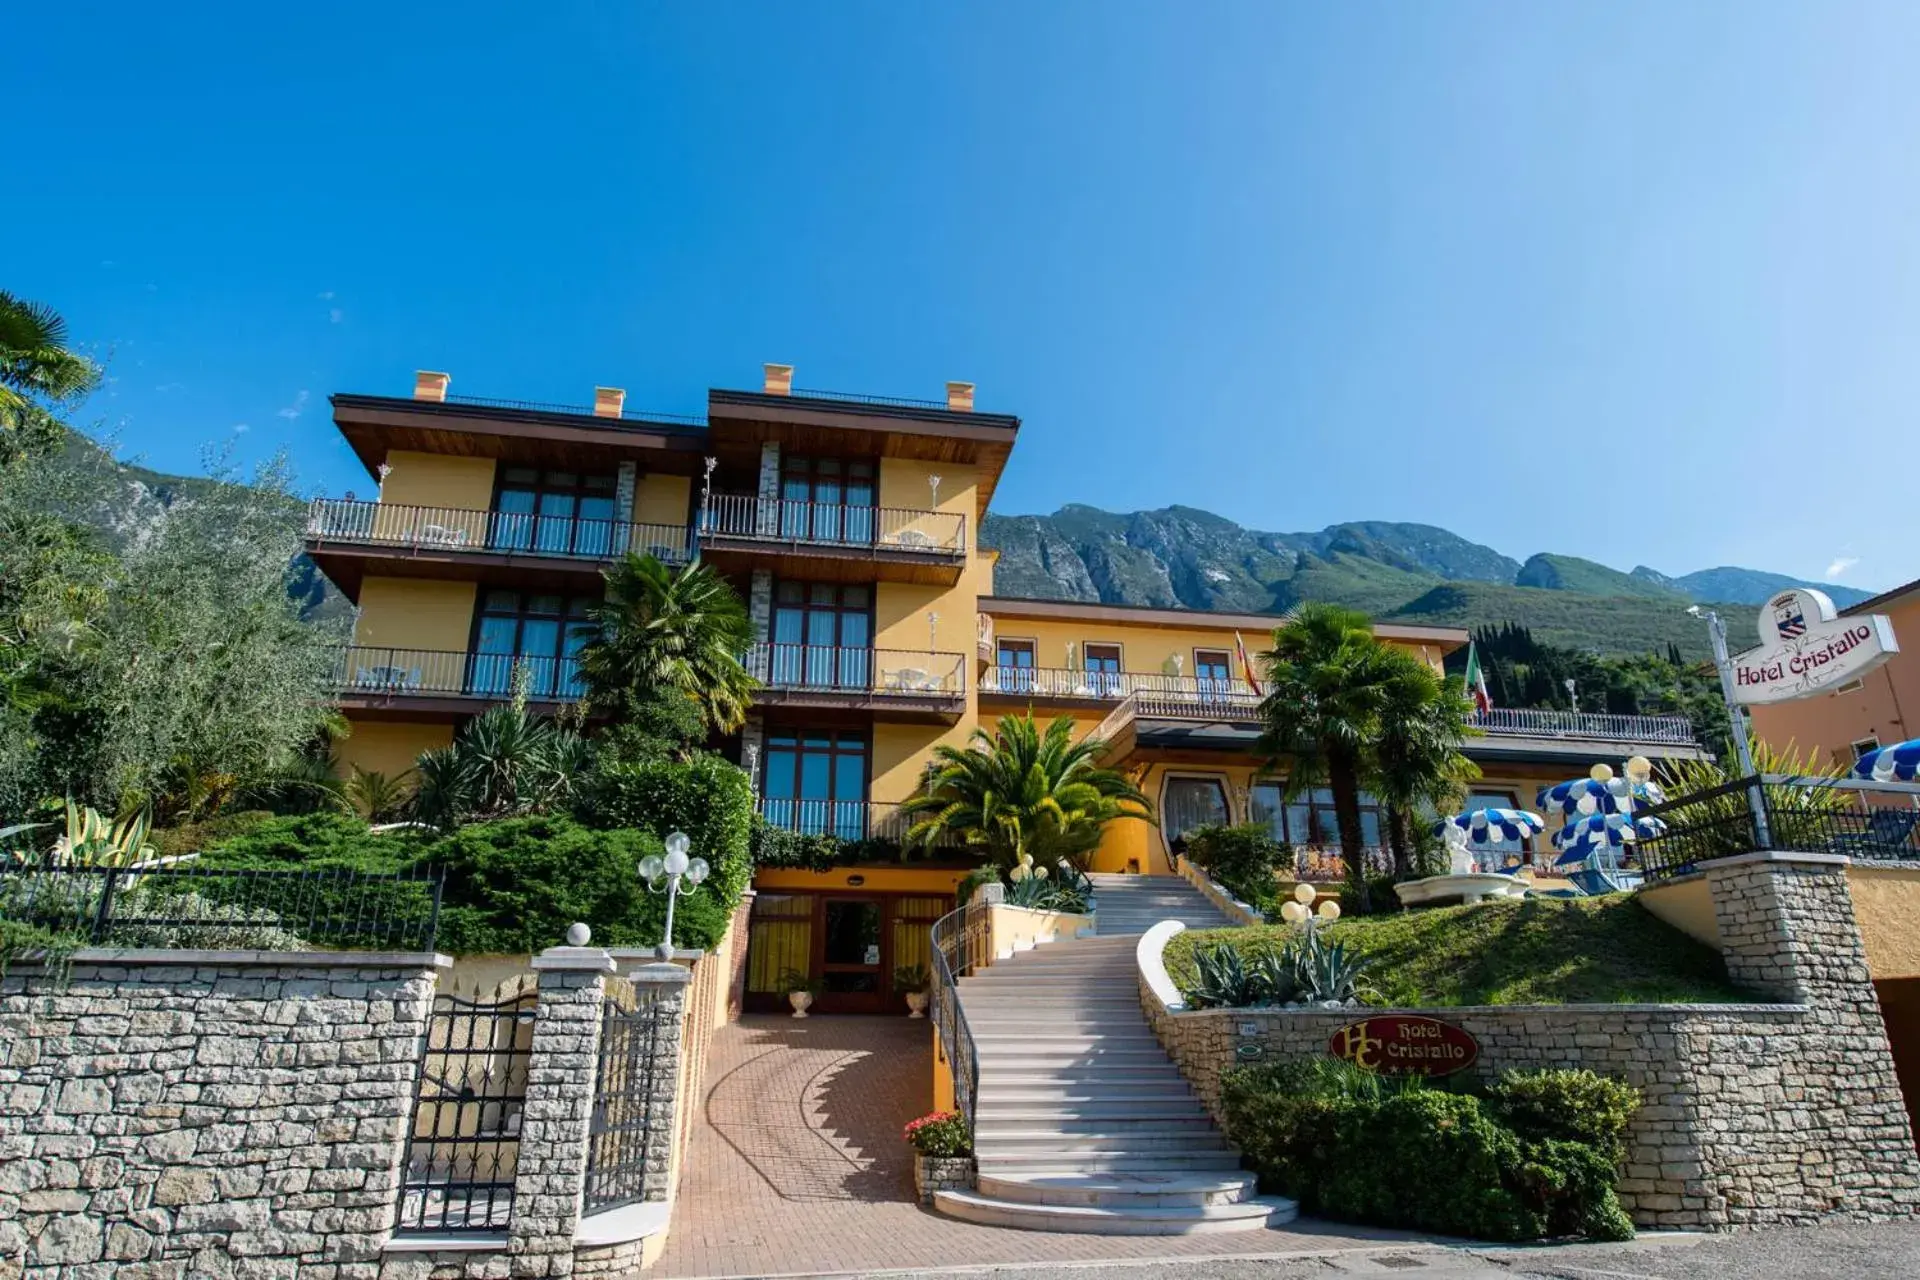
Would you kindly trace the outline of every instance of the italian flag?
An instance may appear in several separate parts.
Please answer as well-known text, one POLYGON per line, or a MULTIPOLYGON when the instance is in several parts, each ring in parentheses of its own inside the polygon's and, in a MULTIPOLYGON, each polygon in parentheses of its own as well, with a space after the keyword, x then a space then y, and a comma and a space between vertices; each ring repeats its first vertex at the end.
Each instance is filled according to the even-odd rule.
POLYGON ((1477 711, 1484 713, 1493 708, 1484 673, 1478 657, 1476 644, 1470 640, 1469 649, 1464 676, 1467 690, 1475 702, 1477 711))

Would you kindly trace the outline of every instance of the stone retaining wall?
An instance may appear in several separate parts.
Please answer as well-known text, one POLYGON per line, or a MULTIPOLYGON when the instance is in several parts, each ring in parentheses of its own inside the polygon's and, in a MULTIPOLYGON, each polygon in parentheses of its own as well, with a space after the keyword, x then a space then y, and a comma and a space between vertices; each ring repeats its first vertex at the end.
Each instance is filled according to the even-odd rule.
POLYGON ((0 981, 0 1278, 160 1280, 181 1276, 294 1276, 328 1280, 374 1274, 393 1216, 402 1144, 440 956, 87 951, 77 954, 64 986, 24 966, 0 981))
MULTIPOLYGON (((1404 1010, 1462 1026, 1479 1040, 1482 1076, 1510 1068, 1582 1067, 1626 1079, 1643 1090, 1645 1105, 1630 1127, 1620 1199, 1641 1225, 1714 1228, 1828 1220, 1910 1217, 1920 1208, 1920 1167, 1847 894, 1844 859, 1774 853, 1706 864, 1731 977, 1771 1003, 1724 1005, 1523 1006, 1404 1010)), ((1141 998, 1158 1036, 1218 1118, 1221 1072, 1242 1062, 1325 1055, 1335 1030, 1381 1010, 1230 1010, 1187 1012, 1163 1003, 1143 965, 1141 998)))

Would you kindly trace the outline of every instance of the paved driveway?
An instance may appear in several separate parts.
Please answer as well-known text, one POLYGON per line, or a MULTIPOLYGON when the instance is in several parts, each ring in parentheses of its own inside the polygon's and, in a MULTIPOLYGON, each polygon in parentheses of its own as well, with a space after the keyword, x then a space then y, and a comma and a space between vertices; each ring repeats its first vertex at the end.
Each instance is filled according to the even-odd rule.
POLYGON ((927 1021, 893 1018, 751 1016, 714 1033, 702 1109, 682 1177, 666 1250, 652 1277, 785 1276, 1047 1262, 1334 1253, 1407 1238, 1396 1233, 1302 1223, 1282 1230, 1178 1238, 1089 1236, 1019 1231, 965 1223, 923 1210, 913 1199, 911 1152, 899 1136, 906 1121, 931 1109, 931 1030, 927 1021))

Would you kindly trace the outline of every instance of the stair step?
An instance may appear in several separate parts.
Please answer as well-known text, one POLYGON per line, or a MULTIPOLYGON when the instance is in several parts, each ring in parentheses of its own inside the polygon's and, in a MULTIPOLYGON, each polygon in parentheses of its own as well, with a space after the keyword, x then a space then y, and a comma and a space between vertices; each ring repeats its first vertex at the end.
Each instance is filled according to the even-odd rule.
POLYGON ((1180 1235, 1258 1230, 1292 1220, 1297 1210, 1292 1202, 1276 1198, 1218 1205, 1112 1209, 1086 1205, 1036 1204, 1002 1200, 967 1191, 936 1192, 935 1207, 948 1215, 983 1224, 1044 1231, 1124 1235, 1180 1235))
POLYGON ((986 1157, 1004 1157, 1027 1152, 1071 1157, 1084 1153, 1115 1152, 1133 1154, 1161 1153, 1188 1154, 1230 1150, 1222 1137, 1209 1126, 1166 1128, 1128 1125, 1125 1132, 1058 1132, 1045 1129, 1021 1130, 980 1130, 974 1136, 975 1151, 986 1157))
POLYGON ((1156 1086, 1141 1083, 1113 1088, 1095 1088, 1073 1082, 1058 1082, 1051 1086, 1036 1084, 1008 1086, 996 1076, 994 1084, 983 1083, 975 1094, 978 1107, 1040 1108, 1050 1106, 1104 1106, 1142 1108, 1177 1102, 1198 1102, 1197 1097, 1183 1080, 1156 1086))
POLYGON ((1081 1124, 1111 1127, 1117 1123, 1148 1124, 1164 1121, 1186 1124, 1212 1124, 1211 1118, 1197 1098, 1174 1098, 1155 1103, 1112 1104, 1108 1103, 1067 1103, 1028 1101, 1009 1103, 985 1100, 977 1100, 975 1120, 981 1127, 1026 1129, 1051 1128, 1081 1124))
POLYGON ((1085 1205, 1106 1208, 1132 1207, 1147 1208, 1234 1203, 1254 1198, 1258 1181, 1253 1174, 1213 1174, 1202 1171, 1176 1171, 1167 1173, 982 1175, 974 1191, 981 1196, 1022 1203, 1085 1205))

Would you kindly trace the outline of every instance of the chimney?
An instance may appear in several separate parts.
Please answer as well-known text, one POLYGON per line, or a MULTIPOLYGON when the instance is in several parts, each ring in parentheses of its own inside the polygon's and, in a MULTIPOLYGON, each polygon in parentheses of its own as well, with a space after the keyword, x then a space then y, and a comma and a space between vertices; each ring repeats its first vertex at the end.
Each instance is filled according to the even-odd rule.
POLYGON ((443 372, 417 371, 413 397, 417 400, 437 402, 445 402, 451 375, 443 372))
POLYGON ((947 407, 949 411, 960 412, 973 412, 975 385, 969 382, 957 382, 951 381, 946 384, 947 394, 947 407))
POLYGON ((621 388, 595 387, 593 416, 608 418, 620 418, 623 412, 625 392, 621 388))
POLYGON ((764 373, 764 393, 772 395, 791 395, 794 367, 790 365, 768 363, 763 365, 764 373))

